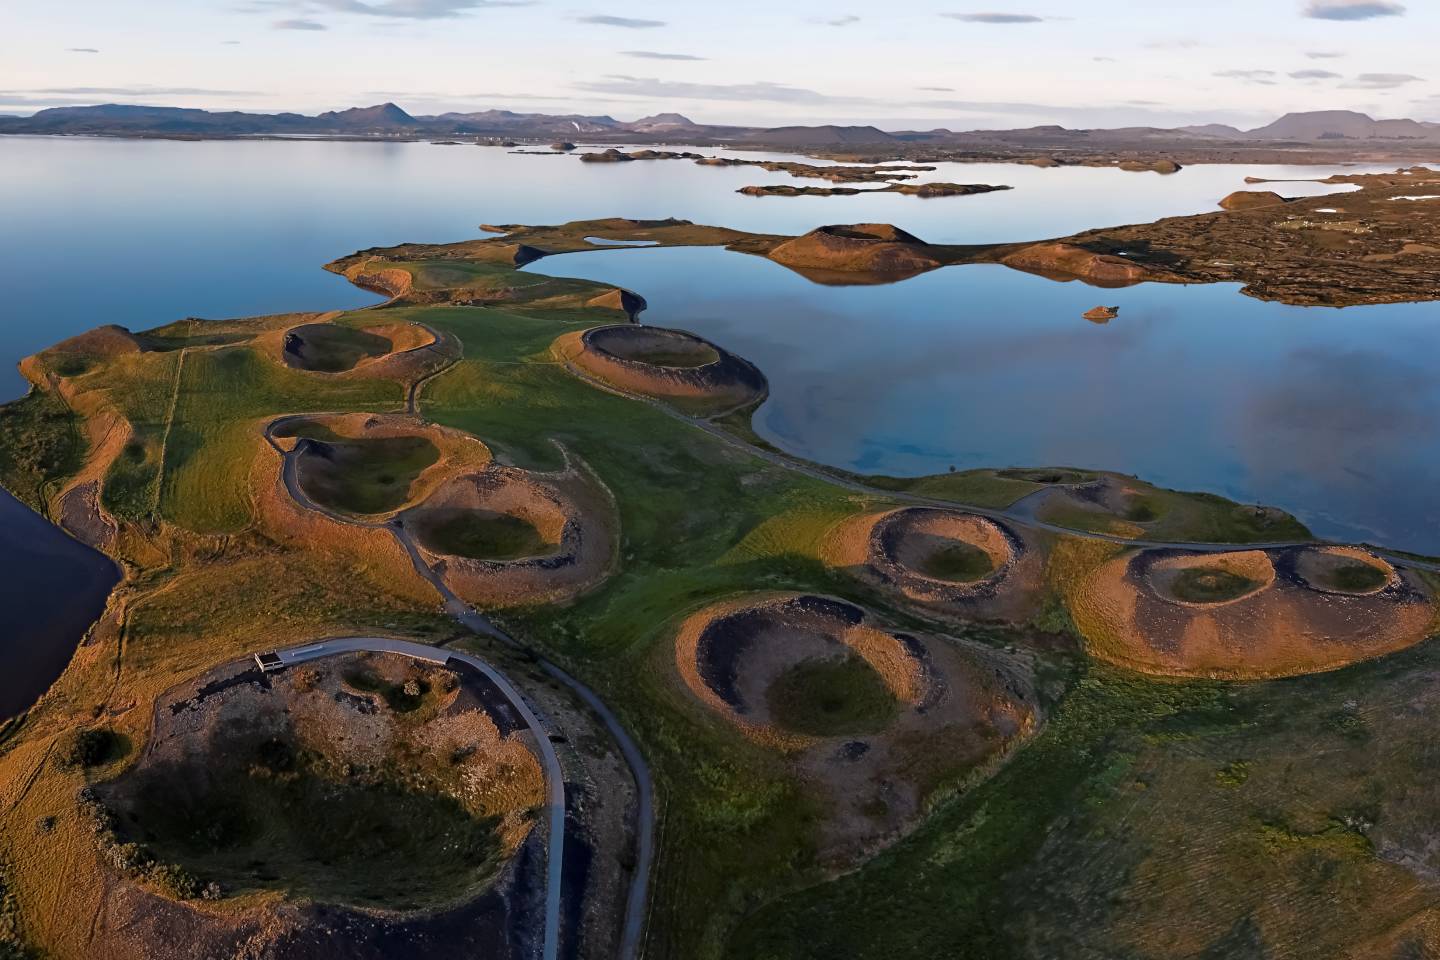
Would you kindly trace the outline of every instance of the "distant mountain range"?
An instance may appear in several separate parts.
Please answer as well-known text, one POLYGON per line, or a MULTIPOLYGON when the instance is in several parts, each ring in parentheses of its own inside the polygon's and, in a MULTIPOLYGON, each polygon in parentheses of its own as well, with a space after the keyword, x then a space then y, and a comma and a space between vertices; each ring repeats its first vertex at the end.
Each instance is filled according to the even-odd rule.
POLYGON ((1157 143, 1393 143, 1440 140, 1440 124, 1404 119, 1374 119, 1362 113, 1343 111, 1291 113, 1266 126, 1247 131, 1218 123, 1175 128, 1141 127, 1087 130, 1050 125, 1010 130, 937 130, 885 132, 873 126, 789 126, 770 128, 699 124, 678 113, 664 113, 625 123, 606 115, 552 115, 495 110, 414 117, 393 102, 308 116, 295 113, 269 114, 116 104, 45 109, 29 117, 0 116, 0 133, 196 137, 290 136, 561 138, 578 137, 618 141, 752 142, 780 146, 880 145, 890 143, 1027 147, 1073 147, 1157 143))

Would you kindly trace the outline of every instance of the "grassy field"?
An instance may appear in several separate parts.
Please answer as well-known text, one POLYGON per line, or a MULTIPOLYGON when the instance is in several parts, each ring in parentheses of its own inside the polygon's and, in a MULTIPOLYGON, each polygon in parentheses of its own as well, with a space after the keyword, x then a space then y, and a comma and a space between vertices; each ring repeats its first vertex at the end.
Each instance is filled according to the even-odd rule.
POLYGON ((1347 592, 1364 592, 1380 589, 1389 579, 1388 573, 1371 564, 1358 562, 1340 564, 1326 571, 1322 577, 1319 585, 1325 588, 1347 592))
POLYGON ((730 956, 754 958, 811 957, 1100 958, 1422 956, 1429 940, 1420 925, 1440 903, 1440 894, 1398 858, 1428 870, 1426 813, 1438 798, 1427 769, 1437 750, 1426 730, 1439 705, 1428 683, 1440 652, 1433 643, 1385 660, 1315 677, 1248 685, 1149 682, 1108 669, 1079 668, 1067 697, 1042 735, 994 779, 939 811, 922 830, 858 874, 783 899, 752 916, 732 945, 730 956))
POLYGON ((955 582, 970 582, 984 578, 994 572, 994 564, 988 552, 969 544, 954 542, 924 557, 917 562, 916 567, 920 573, 933 578, 955 582))
POLYGON ((1239 598, 1251 592, 1259 586, 1258 582, 1230 571, 1216 568, 1195 567, 1180 571, 1170 585, 1169 592, 1182 601, 1197 603, 1215 603, 1239 598))
POLYGON ((418 538, 430 548, 450 555, 493 560, 509 560, 542 555, 553 550, 555 545, 546 541, 532 524, 520 517, 483 511, 458 512, 424 516, 410 522, 418 538))
POLYGON ((898 711, 898 703, 875 670, 859 656, 851 654, 844 657, 806 660, 795 665, 778 677, 767 691, 767 701, 772 716, 784 729, 814 736, 861 735, 882 730, 898 711))
MULTIPOLYGON (((1424 872, 1440 868, 1427 840, 1437 805, 1431 720, 1440 700, 1427 682, 1440 668, 1434 644, 1321 677, 1251 684, 1146 679, 1084 660, 1061 589, 1120 549, 1099 541, 1047 535, 1045 612, 1032 624, 943 624, 826 564, 822 546, 839 520, 894 505, 896 492, 1000 508, 1049 485, 1088 477, 1068 470, 977 470, 923 478, 865 478, 874 490, 862 493, 773 464, 651 406, 590 387, 555 363, 548 350, 557 335, 615 317, 583 305, 604 287, 518 274, 500 262, 409 264, 426 291, 461 286, 479 302, 514 284, 515 301, 491 306, 399 305, 337 322, 420 320, 463 344, 463 359, 425 386, 422 416, 481 438, 503 463, 553 471, 569 456, 594 472, 614 496, 621 538, 616 572, 573 604, 506 611, 501 625, 570 668, 600 693, 643 747, 657 784, 662 812, 647 957, 773 960, 810 957, 1151 958, 1339 955, 1403 941, 1437 904, 1424 872), (771 589, 844 596, 904 631, 935 632, 1030 663, 1044 716, 1033 739, 1001 764, 972 772, 935 757, 926 779, 946 786, 915 833, 840 878, 816 864, 823 807, 780 754, 746 738, 695 700, 675 677, 673 637, 679 623, 704 604, 771 589)), ((46 760, 61 732, 102 718, 138 750, 146 742, 149 705, 164 688, 259 648, 342 632, 380 631, 442 641, 457 634, 422 581, 398 580, 389 566, 322 540, 276 543, 256 530, 248 481, 266 419, 285 413, 399 409, 400 383, 312 376, 259 353, 242 324, 181 325, 151 335, 164 351, 120 355, 75 372, 75 385, 107 392, 136 430, 107 477, 103 498, 122 520, 158 524, 176 545, 135 570, 116 609, 45 700, 0 740, 0 855, 23 932, 59 957, 85 956, 85 928, 106 891, 91 839, 71 814, 78 785, 119 775, 136 751, 91 769, 64 769, 46 760), (43 845, 32 841, 43 817, 57 820, 43 845)), ((845 660, 798 665, 776 685, 772 707, 786 724, 818 731, 865 730, 895 708, 868 668, 845 660)), ((81 448, 68 412, 42 396, 9 406, 0 421, 0 478, 33 497, 76 466, 81 448)), ((1222 500, 1145 488, 1117 519, 1171 536, 1277 538, 1288 522, 1222 500)), ((378 854, 355 836, 353 849, 308 850, 300 835, 317 827, 286 811, 326 791, 302 776, 278 792, 233 784, 243 823, 271 823, 300 859, 343 860, 358 879, 378 854)), ((372 791, 319 806, 360 828, 400 817, 428 844, 453 845, 485 861, 484 837, 447 831, 437 810, 394 806, 372 791)), ((441 531, 472 554, 520 555, 533 531, 481 521, 441 531)), ((153 803, 166 843, 184 844, 196 824, 153 803)), ((365 491, 416 466, 409 450, 368 474, 365 491)), ((973 556, 939 556, 931 572, 957 579, 979 569, 973 556)), ((529 682, 535 669, 474 637, 470 642, 529 682)), ((266 857, 278 875, 316 883, 309 865, 266 857)), ((422 888, 443 878, 399 864, 393 878, 422 888)), ((236 830, 234 870, 259 835, 236 830)), ((723 424, 738 436, 752 436, 744 415, 723 424)), ((399 708, 410 695, 376 688, 399 708)))
POLYGON ((411 486, 421 473, 439 459, 440 451, 430 439, 418 436, 397 436, 384 438, 344 440, 336 442, 320 441, 306 449, 300 456, 300 482, 306 493, 320 505, 358 515, 382 513, 400 507, 408 500, 411 486))
POLYGON ((249 491, 244 482, 215 482, 220 477, 245 477, 264 442, 261 433, 264 420, 283 413, 337 410, 396 410, 403 402, 403 389, 395 382, 372 380, 339 380, 314 376, 284 367, 277 359, 262 356, 253 346, 239 346, 187 351, 178 399, 165 448, 165 466, 161 508, 162 517, 196 533, 230 533, 245 528, 253 518, 249 491))

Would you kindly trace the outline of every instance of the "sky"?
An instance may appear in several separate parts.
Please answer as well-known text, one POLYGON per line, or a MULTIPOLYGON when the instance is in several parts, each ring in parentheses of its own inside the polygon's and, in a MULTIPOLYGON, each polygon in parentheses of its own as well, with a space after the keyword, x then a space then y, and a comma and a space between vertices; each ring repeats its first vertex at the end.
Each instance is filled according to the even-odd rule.
POLYGON ((0 0, 0 113, 27 114, 48 107, 112 102, 307 113, 392 101, 414 114, 498 109, 557 114, 611 115, 624 121, 659 112, 680 112, 699 122, 776 125, 788 123, 874 123, 888 129, 1003 128, 1053 123, 1081 127, 1222 122, 1251 128, 1296 110, 1353 109, 1379 116, 1440 121, 1440 68, 1432 52, 1440 26, 1438 0, 1086 0, 914 0, 881 4, 846 0, 317 0, 0 0))

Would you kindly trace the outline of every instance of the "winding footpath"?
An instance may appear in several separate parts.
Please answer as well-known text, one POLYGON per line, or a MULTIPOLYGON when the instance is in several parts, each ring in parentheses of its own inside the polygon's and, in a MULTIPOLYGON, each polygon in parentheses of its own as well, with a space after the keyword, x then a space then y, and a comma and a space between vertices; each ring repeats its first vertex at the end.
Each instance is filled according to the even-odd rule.
POLYGON ((546 787, 546 810, 548 827, 545 913, 542 955, 545 960, 558 960, 565 817, 566 807, 563 773, 549 735, 521 694, 504 674, 476 656, 400 639, 381 637, 343 637, 275 651, 281 662, 287 667, 313 660, 351 652, 368 652, 393 654, 447 667, 452 661, 461 663, 484 675, 496 686, 517 711, 533 736, 544 771, 546 787))

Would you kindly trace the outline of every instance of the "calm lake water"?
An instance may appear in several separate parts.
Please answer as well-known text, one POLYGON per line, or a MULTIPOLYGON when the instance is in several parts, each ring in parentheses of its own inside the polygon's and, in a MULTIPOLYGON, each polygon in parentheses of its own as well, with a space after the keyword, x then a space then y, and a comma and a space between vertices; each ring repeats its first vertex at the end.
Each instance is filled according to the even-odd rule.
MULTIPOLYGON (((1324 534, 1440 553, 1436 374, 1440 306, 1305 311, 1256 303, 1227 288, 1142 287, 1112 292, 1046 281, 996 268, 953 268, 884 288, 825 288, 770 263, 721 251, 629 249, 546 261, 544 271, 607 279, 638 290, 651 302, 648 322, 690 327, 756 361, 771 378, 773 397, 756 421, 762 433, 785 448, 824 462, 879 472, 927 472, 953 465, 1066 463, 1126 470, 1163 485, 1214 491, 1291 508, 1324 534), (1078 314, 1099 302, 1121 304, 1121 317, 1104 328, 1089 325, 1078 314)), ((0 137, 0 256, 8 289, 0 307, 0 400, 25 391, 13 364, 27 354, 105 322, 142 330, 188 316, 221 317, 363 306, 377 299, 320 269, 322 263, 366 246, 473 239, 479 223, 543 223, 604 216, 675 217, 757 231, 799 233, 823 223, 890 221, 932 242, 1014 241, 1210 210, 1248 176, 1320 178, 1341 167, 1195 166, 1169 177, 1104 169, 948 164, 921 179, 1012 185, 1013 191, 931 200, 889 194, 830 198, 749 198, 733 192, 748 184, 802 182, 753 168, 708 168, 681 161, 584 164, 573 157, 516 155, 499 148, 386 143, 145 141, 0 137)), ((111 586, 91 555, 13 501, 0 499, 0 564, 7 575, 0 607, 10 617, 0 656, 0 715, 24 706, 56 676, 111 586)), ((1338 192, 1343 188, 1297 183, 1278 188, 1289 194, 1338 192)))
POLYGON ((119 579, 119 571, 108 558, 68 537, 9 494, 0 489, 0 611, 4 617, 3 637, 0 641, 0 720, 26 710, 44 693, 65 668, 78 641, 104 609, 106 597, 119 579))
POLYGON ((770 379, 771 395, 755 417, 756 431, 781 448, 809 459, 862 472, 904 474, 943 472, 949 467, 1065 465, 1119 470, 1167 487, 1207 491, 1293 510, 1319 535, 1436 554, 1440 545, 1440 304, 1335 309, 1292 307, 1243 297, 1235 285, 1142 285, 1114 291, 1056 282, 993 265, 950 267, 884 287, 822 287, 766 259, 711 248, 587 252, 539 261, 530 271, 603 280, 642 291, 650 305, 642 321, 691 329, 754 361, 770 379), (1102 326, 1080 316, 1098 303, 1121 306, 1119 317, 1102 326))
MULTIPOLYGON (((605 216, 673 217, 758 231, 801 233, 825 222, 894 222, 933 243, 1041 239, 1087 228, 1211 210, 1248 175, 1321 177, 1341 169, 1197 165, 1172 176, 1083 168, 1045 170, 1021 165, 946 165, 926 179, 1013 185, 1012 192, 929 200, 892 194, 828 198, 751 198, 733 192, 750 183, 807 182, 753 168, 712 168, 678 160, 586 165, 574 157, 517 155, 500 148, 427 144, 246 141, 183 142, 86 138, 0 137, 0 256, 8 288, 0 309, 0 399, 24 392, 13 362, 56 341, 109 321, 142 330, 188 316, 219 317, 356 307, 376 298, 321 270, 321 264, 360 248, 410 241, 445 242, 475 238, 479 223, 545 223, 605 216)), ((1293 194, 1334 191, 1335 187, 1300 183, 1282 188, 1293 194)), ((760 159, 777 155, 704 151, 760 159)))

